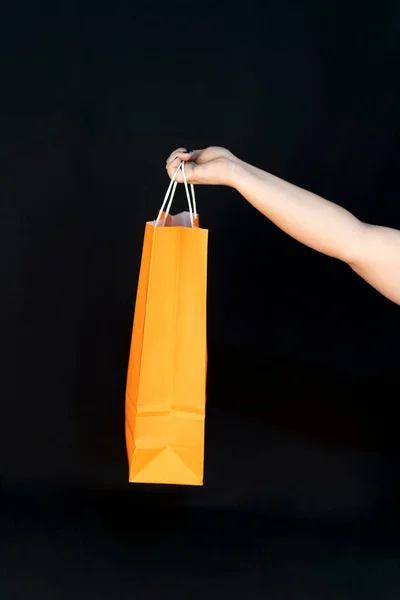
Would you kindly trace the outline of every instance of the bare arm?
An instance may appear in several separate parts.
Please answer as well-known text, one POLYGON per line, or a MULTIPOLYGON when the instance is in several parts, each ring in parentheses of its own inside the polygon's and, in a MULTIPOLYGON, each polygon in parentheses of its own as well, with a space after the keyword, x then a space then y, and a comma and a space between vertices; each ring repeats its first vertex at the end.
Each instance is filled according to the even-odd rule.
MULTIPOLYGON (((173 152, 168 159, 166 167, 171 178, 182 160, 186 165, 185 169, 189 183, 200 184, 227 185, 233 187, 248 201, 282 230, 303 244, 317 251, 345 262, 360 276, 387 298, 400 305, 400 231, 388 228, 369 225, 362 222, 346 210, 337 205, 242 161, 226 149, 215 146, 200 150, 190 151, 180 148, 173 152)), ((177 181, 182 181, 182 174, 178 174, 177 181)))
POLYGON ((228 184, 233 187, 256 208, 290 236, 313 249, 346 262, 352 269, 382 294, 395 303, 400 304, 400 231, 388 228, 364 224, 346 210, 335 204, 239 160, 235 159, 231 164, 228 184))

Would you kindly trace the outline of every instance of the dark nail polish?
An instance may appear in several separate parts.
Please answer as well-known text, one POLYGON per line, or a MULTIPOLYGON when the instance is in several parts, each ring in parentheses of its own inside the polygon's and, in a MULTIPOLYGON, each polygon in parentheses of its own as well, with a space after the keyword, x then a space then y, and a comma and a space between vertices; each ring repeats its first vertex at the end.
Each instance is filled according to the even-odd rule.
POLYGON ((191 149, 187 149, 186 148, 185 153, 192 153, 192 150, 191 149))

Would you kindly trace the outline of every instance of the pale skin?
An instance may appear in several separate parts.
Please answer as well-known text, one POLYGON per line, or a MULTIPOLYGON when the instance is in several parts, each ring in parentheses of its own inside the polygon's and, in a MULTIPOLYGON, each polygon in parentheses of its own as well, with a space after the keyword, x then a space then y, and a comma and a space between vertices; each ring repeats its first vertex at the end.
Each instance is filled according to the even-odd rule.
MULTIPOLYGON (((188 153, 185 148, 178 148, 168 158, 166 166, 170 178, 174 174, 181 161, 185 161, 185 173, 189 183, 228 186, 237 190, 245 199, 283 231, 301 243, 323 254, 339 259, 347 264, 361 277, 384 296, 400 306, 400 231, 393 229, 364 223, 343 208, 310 192, 300 188, 241 160, 226 149, 219 147, 210 147, 188 153)), ((179 183, 183 181, 181 171, 176 178, 179 183)))

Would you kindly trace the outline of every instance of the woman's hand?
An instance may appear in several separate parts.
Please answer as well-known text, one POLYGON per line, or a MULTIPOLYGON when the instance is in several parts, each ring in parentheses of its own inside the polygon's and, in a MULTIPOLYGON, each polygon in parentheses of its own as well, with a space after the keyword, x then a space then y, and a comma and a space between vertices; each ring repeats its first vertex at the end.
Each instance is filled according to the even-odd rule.
MULTIPOLYGON (((210 147, 200 150, 188 151, 184 148, 179 148, 173 152, 167 160, 166 166, 168 174, 171 179, 182 160, 185 161, 185 174, 188 182, 194 184, 224 185, 231 186, 231 177, 232 169, 237 159, 231 152, 224 148, 218 147, 210 147)), ((182 184, 184 179, 180 171, 175 179, 182 184)))

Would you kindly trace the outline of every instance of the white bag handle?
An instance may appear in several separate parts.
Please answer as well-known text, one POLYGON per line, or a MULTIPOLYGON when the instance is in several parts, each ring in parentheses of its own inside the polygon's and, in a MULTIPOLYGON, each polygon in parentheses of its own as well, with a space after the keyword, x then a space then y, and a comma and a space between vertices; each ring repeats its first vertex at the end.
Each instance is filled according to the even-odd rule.
POLYGON ((187 198, 191 222, 191 226, 194 227, 194 221, 197 215, 197 211, 194 188, 194 184, 190 184, 192 199, 190 194, 184 166, 184 161, 182 161, 176 170, 170 182, 169 186, 165 195, 164 200, 155 223, 155 227, 157 227, 159 223, 161 215, 165 208, 165 215, 163 225, 164 226, 169 213, 175 193, 178 182, 175 180, 180 169, 182 170, 183 179, 187 198), (167 207, 165 207, 167 203, 167 207))

